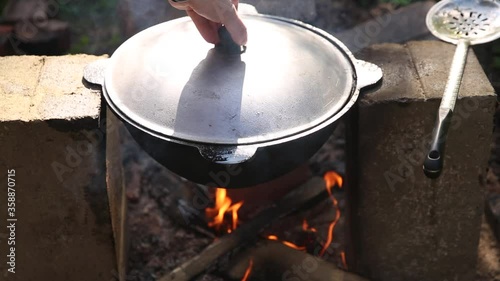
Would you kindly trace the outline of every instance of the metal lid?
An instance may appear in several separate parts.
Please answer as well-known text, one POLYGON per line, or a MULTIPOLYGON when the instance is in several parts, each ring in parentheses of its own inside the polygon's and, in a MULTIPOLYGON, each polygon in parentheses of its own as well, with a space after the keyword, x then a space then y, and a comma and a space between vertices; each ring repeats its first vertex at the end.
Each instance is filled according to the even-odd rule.
POLYGON ((212 45, 204 41, 189 18, 182 18, 152 27, 132 37, 113 54, 104 81, 105 96, 109 104, 121 117, 144 131, 161 138, 215 144, 253 144, 284 138, 304 131, 325 122, 342 108, 356 88, 355 73, 351 54, 332 37, 308 25, 280 18, 258 15, 244 15, 243 20, 247 26, 249 37, 246 52, 240 55, 229 55, 218 52, 212 45))

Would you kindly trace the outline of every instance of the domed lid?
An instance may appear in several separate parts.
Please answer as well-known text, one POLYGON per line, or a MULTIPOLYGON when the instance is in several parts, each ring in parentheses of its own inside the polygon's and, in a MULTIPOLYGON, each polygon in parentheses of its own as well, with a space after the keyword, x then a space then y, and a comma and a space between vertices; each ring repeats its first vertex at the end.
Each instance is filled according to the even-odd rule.
POLYGON ((187 17, 157 25, 143 31, 126 41, 112 56, 104 81, 105 96, 112 109, 126 121, 157 137, 191 142, 217 144, 253 144, 275 140, 297 134, 326 121, 342 109, 356 88, 356 75, 351 54, 335 38, 315 28, 296 21, 261 15, 243 15, 243 20, 248 30, 248 42, 246 50, 239 55, 226 54, 203 40, 192 21, 187 17))

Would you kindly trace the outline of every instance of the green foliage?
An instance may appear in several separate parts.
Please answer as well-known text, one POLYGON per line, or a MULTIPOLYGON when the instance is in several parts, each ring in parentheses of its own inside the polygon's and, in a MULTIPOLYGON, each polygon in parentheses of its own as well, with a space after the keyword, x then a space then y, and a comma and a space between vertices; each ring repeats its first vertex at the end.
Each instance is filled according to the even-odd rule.
POLYGON ((357 0, 358 5, 363 8, 366 8, 374 5, 379 1, 374 0, 357 0))
POLYGON ((2 17, 3 9, 4 9, 7 3, 7 0, 0 0, 0 20, 2 17))
POLYGON ((72 35, 72 43, 70 53, 77 53, 100 54, 105 53, 110 54, 122 43, 123 39, 120 34, 119 29, 119 20, 116 9, 119 0, 70 0, 65 4, 60 6, 58 17, 70 23, 72 35))
POLYGON ((85 35, 81 35, 80 38, 78 38, 76 42, 72 42, 71 46, 70 53, 85 53, 86 51, 89 47, 90 40, 89 36, 85 35))
POLYGON ((498 41, 493 43, 492 51, 493 55, 492 66, 496 71, 500 70, 500 42, 498 41))
POLYGON ((500 55, 498 55, 494 57, 493 64, 493 68, 499 70, 500 70, 500 55))
POLYGON ((63 17, 68 16, 79 16, 87 14, 89 15, 93 14, 108 13, 113 13, 115 8, 117 4, 117 0, 71 0, 66 2, 68 4, 61 5, 59 11, 63 17))

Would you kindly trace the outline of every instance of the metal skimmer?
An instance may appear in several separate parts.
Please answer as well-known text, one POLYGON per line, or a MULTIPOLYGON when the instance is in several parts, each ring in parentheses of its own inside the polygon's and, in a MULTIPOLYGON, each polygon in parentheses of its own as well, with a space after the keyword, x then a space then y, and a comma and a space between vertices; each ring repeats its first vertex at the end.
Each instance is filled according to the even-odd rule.
POLYGON ((443 166, 444 150, 447 132, 449 127, 459 90, 469 46, 489 42, 494 40, 500 37, 500 2, 493 0, 445 0, 438 3, 431 8, 427 15, 426 22, 427 26, 433 35, 444 41, 457 45, 447 83, 440 106, 437 119, 436 126, 433 132, 432 142, 430 150, 424 162, 423 168, 426 175, 431 178, 437 178, 440 174, 443 166))

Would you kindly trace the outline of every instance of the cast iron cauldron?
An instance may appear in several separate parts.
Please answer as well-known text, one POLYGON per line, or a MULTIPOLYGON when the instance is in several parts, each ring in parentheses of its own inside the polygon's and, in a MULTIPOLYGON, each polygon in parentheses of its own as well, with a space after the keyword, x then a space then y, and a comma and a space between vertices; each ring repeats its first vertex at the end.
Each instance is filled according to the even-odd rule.
POLYGON ((161 164, 182 177, 200 184, 230 188, 253 186, 276 178, 305 162, 324 144, 334 130, 337 120, 347 112, 356 101, 361 88, 375 83, 382 78, 382 71, 375 65, 355 59, 347 48, 334 37, 319 29, 295 20, 257 14, 241 16, 248 29, 249 40, 245 51, 238 46, 236 53, 228 41, 215 47, 204 41, 189 18, 185 17, 154 26, 139 33, 128 40, 108 59, 91 64, 85 69, 84 76, 86 80, 103 86, 103 94, 109 107, 121 119, 140 146, 161 164))

